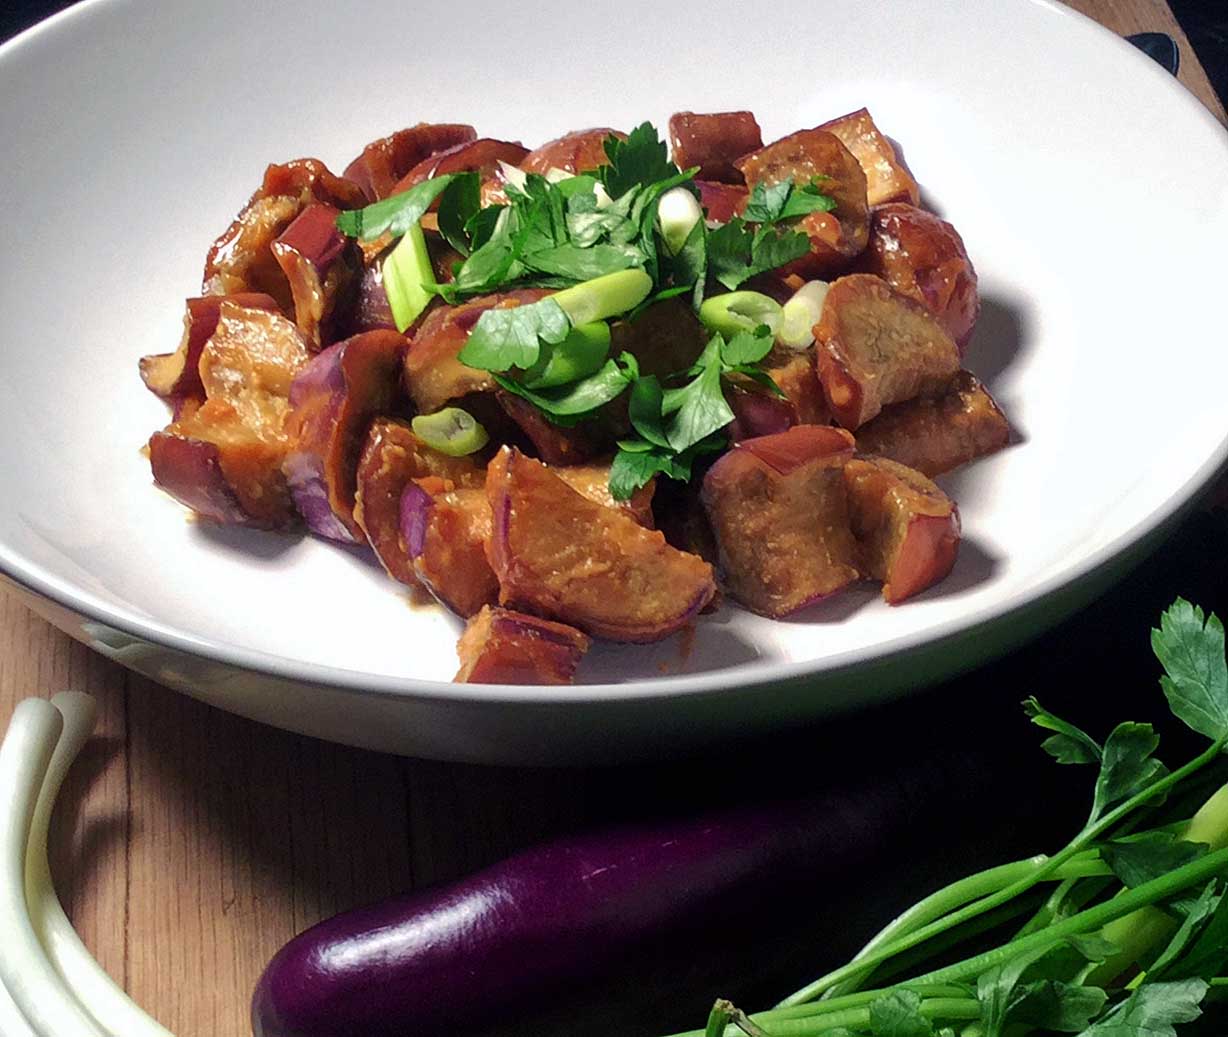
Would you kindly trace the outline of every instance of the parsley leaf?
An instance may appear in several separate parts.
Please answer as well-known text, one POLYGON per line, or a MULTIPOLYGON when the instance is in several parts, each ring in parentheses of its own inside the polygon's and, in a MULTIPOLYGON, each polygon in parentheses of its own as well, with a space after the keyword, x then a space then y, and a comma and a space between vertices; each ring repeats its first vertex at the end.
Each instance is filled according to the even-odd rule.
POLYGON ((1228 666, 1225 662, 1225 639, 1223 626, 1215 614, 1205 617, 1202 609, 1179 597, 1162 615, 1159 628, 1151 631, 1151 643, 1154 652, 1167 673, 1159 681, 1173 713, 1195 731, 1213 740, 1228 738, 1228 666))
POLYGON ((1104 746, 1101 770, 1096 783, 1092 813, 1093 819, 1100 817, 1107 810, 1129 798, 1167 773, 1163 764, 1151 755, 1158 746, 1159 738, 1150 724, 1126 722, 1118 725, 1109 736, 1104 746))
POLYGON ((632 188, 646 186, 669 178, 678 174, 678 167, 669 160, 666 144, 661 140, 655 127, 647 121, 636 127, 623 141, 612 135, 607 137, 603 144, 609 163, 597 171, 608 194, 616 199, 632 188))
POLYGON ((721 361, 730 369, 759 362, 770 353, 773 346, 773 335, 762 325, 763 333, 758 329, 754 332, 739 332, 720 346, 721 361))
POLYGON ((495 372, 504 372, 514 368, 528 369, 535 364, 540 353, 540 340, 555 344, 563 341, 571 329, 570 321, 558 303, 548 296, 534 303, 509 308, 495 307, 482 313, 457 357, 468 367, 495 372))
POLYGON ((477 172, 459 173, 447 186, 441 195, 437 215, 440 234, 462 256, 468 257, 472 248, 466 228, 480 211, 480 182, 477 172))
POLYGON ((869 1006, 870 1026, 875 1037, 932 1037, 934 1030, 932 1022, 920 1013, 921 997, 916 992, 906 989, 896 989, 874 1000, 869 1006))
POLYGON ((1146 837, 1124 841, 1110 841, 1101 846, 1101 856, 1126 887, 1134 888, 1192 861, 1206 853, 1209 848, 1207 844, 1176 841, 1162 833, 1148 833, 1146 837))
POLYGON ((1102 747, 1085 732, 1044 709, 1034 697, 1030 697, 1023 702, 1024 711, 1035 725, 1058 733, 1042 742, 1042 747, 1061 764, 1099 764, 1103 755, 1102 747))
MULTIPOLYGON (((1217 883, 1213 879, 1190 904, 1177 931, 1147 971, 1149 979, 1158 979, 1174 964, 1194 938, 1216 914, 1225 895, 1216 889, 1217 883)), ((1224 960, 1224 953, 1221 947, 1218 964, 1222 967, 1224 960)))
POLYGON ((752 234, 741 217, 735 217, 727 223, 709 232, 707 243, 709 273, 728 289, 735 290, 749 278, 776 268, 806 255, 810 249, 809 238, 804 234, 792 231, 778 231, 769 225, 752 234))
POLYGON ((639 250, 630 245, 597 244, 584 248, 571 244, 562 244, 526 255, 523 261, 530 269, 582 281, 627 269, 644 265, 645 258, 639 250))
POLYGON ((717 357, 707 361, 701 356, 701 371, 690 383, 670 395, 663 408, 676 413, 668 432, 669 446, 677 452, 681 452, 729 424, 735 418, 724 396, 721 384, 721 366, 717 357))
POLYGON ((663 392, 656 376, 648 376, 637 378, 630 393, 628 411, 632 425, 645 441, 657 447, 669 448, 670 444, 663 426, 662 411, 663 392))
POLYGON ((400 237, 420 219, 430 206, 456 178, 474 174, 458 173, 432 178, 418 184, 408 190, 359 209, 339 213, 335 225, 345 235, 371 241, 385 233, 400 237))
POLYGON ((535 405, 549 417, 574 418, 585 416, 617 397, 627 388, 630 378, 614 359, 609 359, 601 369, 586 377, 558 388, 534 391, 500 373, 494 374, 494 380, 504 389, 522 397, 535 405))
POLYGON ((1193 1021, 1201 1015, 1201 1004, 1209 988, 1207 983, 1200 979, 1169 982, 1144 983, 1135 990, 1128 999, 1109 1012, 1106 1016, 1083 1031, 1080 1037, 1177 1037, 1173 1024, 1193 1021))

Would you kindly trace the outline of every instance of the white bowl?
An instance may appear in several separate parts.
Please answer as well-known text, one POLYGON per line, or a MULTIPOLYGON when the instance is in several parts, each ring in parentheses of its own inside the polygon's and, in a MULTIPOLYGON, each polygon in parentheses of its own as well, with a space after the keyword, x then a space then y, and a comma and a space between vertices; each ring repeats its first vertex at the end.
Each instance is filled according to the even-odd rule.
POLYGON ((0 570, 67 631, 153 678, 244 715, 327 738, 396 751, 488 761, 587 759, 668 750, 685 742, 804 720, 937 679, 1017 643, 1086 601, 1149 543, 1220 466, 1228 449, 1223 248, 1228 236, 1228 135, 1182 87, 1127 44, 1079 16, 1049 3, 876 0, 822 10, 796 0, 753 11, 734 0, 711 0, 700 8, 633 0, 602 9, 551 0, 525 5, 479 2, 453 9, 388 0, 360 4, 220 2, 196 5, 93 0, 0 47, 0 168, 10 227, 0 280, 0 570), (367 140, 421 119, 472 121, 482 133, 535 143, 576 127, 665 121, 672 110, 754 109, 769 139, 865 105, 902 146, 928 200, 960 229, 979 273, 984 310, 967 358, 1011 416, 1020 443, 944 480, 961 507, 966 538, 952 577, 914 602, 892 609, 861 589, 788 622, 771 622, 730 607, 700 621, 692 646, 597 647, 575 688, 451 686, 458 622, 438 609, 415 608, 367 557, 308 538, 206 527, 153 487, 139 447, 167 417, 137 378, 136 358, 175 347, 184 297, 197 291, 205 251, 272 162, 313 154, 339 171, 367 140))

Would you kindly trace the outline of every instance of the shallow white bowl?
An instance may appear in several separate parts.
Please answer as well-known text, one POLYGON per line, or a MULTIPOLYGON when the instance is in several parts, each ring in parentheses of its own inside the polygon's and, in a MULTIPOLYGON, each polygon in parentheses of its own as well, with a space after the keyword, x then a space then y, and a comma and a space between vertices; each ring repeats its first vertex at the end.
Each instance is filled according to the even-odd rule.
POLYGON ((1042 2, 874 0, 820 9, 792 0, 755 12, 734 0, 709 0, 701 9, 634 0, 603 9, 550 0, 528 6, 480 1, 456 8, 389 0, 340 6, 326 2, 173 4, 94 0, 0 47, 0 181, 5 185, 10 234, 0 273, 0 570, 63 628, 147 675, 240 713, 323 737, 397 751, 489 761, 580 759, 667 750, 686 741, 783 724, 871 701, 973 664, 1034 633, 1089 598, 1152 540, 1223 462, 1227 447, 1224 242, 1228 239, 1228 135, 1180 85, 1122 41, 1070 11, 1042 2), (205 527, 153 487, 139 448, 167 418, 137 378, 136 358, 175 347, 184 297, 197 290, 205 250, 259 181, 265 163, 310 154, 340 170, 367 140, 420 119, 470 121, 483 133, 535 143, 576 127, 666 120, 672 110, 754 109, 769 139, 865 105, 903 148, 929 202, 959 227, 980 275, 984 310, 967 358, 1011 416, 1020 443, 945 480, 961 507, 966 538, 953 576, 917 601, 892 610, 862 589, 782 623, 728 608, 700 622, 692 646, 597 647, 575 689, 451 686, 458 623, 440 610, 415 608, 367 557, 307 538, 205 527))

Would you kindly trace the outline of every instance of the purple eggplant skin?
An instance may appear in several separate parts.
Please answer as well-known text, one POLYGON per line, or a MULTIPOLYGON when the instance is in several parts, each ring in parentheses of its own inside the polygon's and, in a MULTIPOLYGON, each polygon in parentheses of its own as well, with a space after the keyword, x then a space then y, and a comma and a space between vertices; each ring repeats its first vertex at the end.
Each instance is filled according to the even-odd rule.
POLYGON ((947 758, 816 799, 740 810, 684 822, 625 828, 561 840, 522 852, 461 881, 343 913, 296 936, 270 962, 254 991, 252 1017, 255 1037, 408 1037, 493 1020, 503 1011, 531 1011, 559 993, 611 970, 621 973, 633 957, 663 938, 685 936, 688 947, 729 940, 729 924, 744 916, 762 922, 767 912, 796 913, 799 903, 810 904, 825 879, 850 877, 880 856, 934 801, 959 802, 986 764, 947 758))

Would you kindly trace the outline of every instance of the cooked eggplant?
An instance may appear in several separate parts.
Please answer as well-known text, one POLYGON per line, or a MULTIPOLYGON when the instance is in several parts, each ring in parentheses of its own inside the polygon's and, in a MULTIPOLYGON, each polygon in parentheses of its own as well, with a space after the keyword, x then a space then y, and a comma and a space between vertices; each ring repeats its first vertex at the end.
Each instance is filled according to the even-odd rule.
POLYGON ((946 392, 936 397, 916 399, 885 408, 882 413, 857 431, 858 447, 865 452, 890 458, 933 478, 977 458, 998 451, 1009 444, 1011 433, 1006 417, 985 387, 968 371, 960 371, 946 392))
POLYGON ((878 414, 885 405, 945 391, 959 369, 959 351, 949 334, 924 306, 892 289, 885 281, 872 275, 858 274, 836 279, 827 293, 819 323, 815 327, 817 370, 830 410, 840 424, 853 431, 878 414))
POLYGON ((660 640, 684 626, 711 600, 716 590, 711 567, 700 559, 670 547, 661 533, 644 528, 629 515, 588 500, 542 464, 506 446, 489 465, 486 488, 495 521, 488 555, 501 586, 500 603, 568 623, 592 635, 618 641, 643 642, 660 640))
POLYGON ((818 127, 837 136, 859 162, 866 176, 868 204, 872 207, 891 202, 906 202, 917 206, 919 199, 919 189, 917 183, 898 158, 893 143, 879 130, 866 107, 827 122, 818 127))
POLYGON ((849 460, 844 469, 852 527, 860 549, 861 565, 865 572, 883 583, 882 594, 887 603, 895 605, 942 580, 951 571, 957 556, 961 530, 958 509, 948 496, 922 473, 886 458, 862 457, 849 460))
POLYGON ((572 683, 575 671, 591 643, 587 636, 567 625, 510 610, 486 606, 470 620, 457 646, 461 666, 455 678, 456 682, 533 685, 564 685, 572 683))
POLYGON ((736 184, 744 183, 743 175, 734 163, 737 159, 763 147, 761 130, 752 112, 746 111, 715 113, 678 112, 671 116, 668 125, 672 159, 681 170, 698 166, 697 179, 736 184))
POLYGON ((743 441, 713 463, 703 480, 702 501, 716 538, 724 587, 733 598, 760 615, 780 618, 829 596, 858 579, 857 548, 850 524, 842 467, 853 456, 854 440, 848 432, 828 426, 798 425, 783 433, 743 441))
POLYGON ((807 234, 811 242, 811 253, 789 265, 787 271, 807 277, 821 276, 844 270, 865 247, 869 232, 869 213, 866 189, 866 176, 856 158, 834 134, 820 128, 794 133, 740 159, 736 164, 751 189, 760 182, 771 184, 786 181, 807 185, 817 176, 823 193, 836 200, 836 208, 831 212, 813 212, 798 220, 797 229, 807 234))

